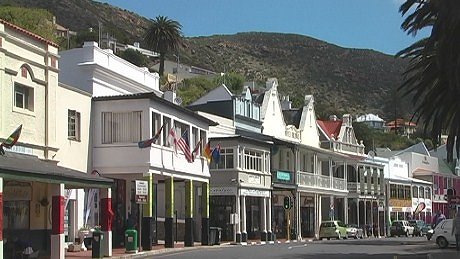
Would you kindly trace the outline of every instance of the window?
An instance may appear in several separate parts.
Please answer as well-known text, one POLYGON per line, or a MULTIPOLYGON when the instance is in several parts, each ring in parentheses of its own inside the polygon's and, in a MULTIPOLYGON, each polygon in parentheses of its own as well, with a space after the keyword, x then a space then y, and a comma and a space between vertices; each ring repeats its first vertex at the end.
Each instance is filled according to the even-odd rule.
POLYGON ((246 149, 244 151, 244 161, 245 159, 244 169, 249 170, 253 170, 261 172, 264 169, 262 168, 264 157, 262 152, 246 149))
POLYGON ((234 168, 234 150, 231 148, 221 148, 220 151, 220 159, 218 164, 214 163, 211 163, 211 169, 230 169, 234 168))
POLYGON ((398 195, 398 199, 404 199, 404 187, 401 185, 397 185, 398 195))
POLYGON ((80 113, 74 110, 68 110, 68 139, 79 141, 81 140, 80 135, 80 129, 81 119, 80 113))
POLYGON ((207 143, 207 136, 206 131, 202 130, 200 130, 200 136, 199 136, 201 141, 200 152, 201 156, 202 155, 205 147, 207 143))
POLYGON ((163 117, 163 123, 164 127, 163 134, 163 146, 169 147, 170 145, 169 141, 168 140, 169 132, 172 127, 172 125, 171 118, 164 116, 163 117))
POLYGON ((412 188, 412 192, 413 198, 419 198, 418 195, 418 187, 417 186, 413 186, 412 188))
MULTIPOLYGON (((153 112, 152 113, 152 131, 151 136, 154 137, 160 129, 162 125, 161 120, 161 115, 157 113, 153 112)), ((157 139, 153 144, 159 144, 161 141, 161 137, 157 139)), ((166 129, 164 127, 162 131, 166 131, 166 132, 170 129, 166 129)))
POLYGON ((397 189, 396 185, 392 184, 390 186, 390 198, 395 198, 399 197, 397 195, 397 189))
POLYGON ((34 104, 33 101, 34 97, 33 94, 33 88, 28 87, 17 83, 15 83, 14 86, 14 103, 15 107, 31 111, 35 110, 33 108, 34 104))
POLYGON ((411 190, 410 186, 404 186, 404 199, 411 199, 411 190))
POLYGON ((121 112, 117 113, 113 112, 102 112, 102 144, 123 143, 133 143, 137 142, 141 140, 141 111, 135 111, 131 112, 121 112))
POLYGON ((425 198, 424 195, 424 187, 419 187, 419 198, 425 198))
POLYGON ((431 199, 431 189, 429 187, 425 187, 425 199, 431 199))

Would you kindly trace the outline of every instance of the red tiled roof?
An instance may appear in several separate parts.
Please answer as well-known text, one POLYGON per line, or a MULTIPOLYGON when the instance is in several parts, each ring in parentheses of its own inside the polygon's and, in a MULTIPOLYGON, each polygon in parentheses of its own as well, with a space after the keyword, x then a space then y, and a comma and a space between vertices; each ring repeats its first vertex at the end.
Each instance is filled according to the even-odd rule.
POLYGON ((31 32, 25 29, 13 24, 6 21, 2 19, 0 19, 0 23, 1 23, 13 29, 29 36, 39 41, 46 43, 55 47, 59 47, 59 45, 38 35, 31 32))
POLYGON ((320 126, 322 130, 326 133, 329 138, 333 137, 331 136, 333 135, 336 139, 339 134, 342 123, 342 120, 332 121, 327 121, 317 120, 318 125, 320 126))

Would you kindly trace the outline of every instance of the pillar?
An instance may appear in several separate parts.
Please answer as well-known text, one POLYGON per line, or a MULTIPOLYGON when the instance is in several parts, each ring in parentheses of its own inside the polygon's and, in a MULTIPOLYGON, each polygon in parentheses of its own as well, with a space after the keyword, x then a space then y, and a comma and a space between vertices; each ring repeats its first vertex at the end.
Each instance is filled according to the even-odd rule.
POLYGON ((114 214, 112 210, 111 188, 105 188, 100 190, 100 207, 101 213, 100 215, 101 229, 103 236, 101 241, 102 247, 101 247, 103 256, 112 257, 112 226, 114 214))
POLYGON ((193 189, 193 182, 192 180, 189 180, 185 181, 185 231, 184 244, 186 247, 190 247, 194 246, 194 237, 193 232, 194 234, 193 228, 194 224, 193 215, 193 203, 194 205, 193 196, 194 198, 193 189))
POLYGON ((344 221, 347 225, 349 222, 349 213, 348 202, 348 198, 346 197, 343 198, 344 202, 344 221))
POLYGON ((301 193, 297 191, 296 194, 296 204, 295 208, 296 218, 296 226, 297 240, 301 240, 302 239, 301 226, 301 213, 300 215, 301 207, 300 208, 301 200, 301 193))
POLYGON ((241 216, 242 216, 240 203, 239 188, 237 191, 236 198, 236 202, 235 206, 236 206, 235 210, 237 215, 236 230, 236 241, 237 243, 241 243, 242 242, 241 235, 241 216))
POLYGON ((4 258, 3 251, 3 179, 4 178, 0 177, 0 258, 2 259, 4 258))
POLYGON ((149 174, 144 177, 144 181, 147 181, 148 188, 147 203, 142 205, 143 206, 142 211, 143 211, 142 220, 142 225, 141 242, 142 250, 152 250, 152 244, 154 243, 155 225, 154 210, 153 212, 154 201, 155 197, 154 196, 153 174, 149 174))
POLYGON ((267 211, 268 217, 267 221, 268 231, 267 233, 268 237, 268 241, 275 241, 273 240, 272 229, 272 206, 271 199, 272 195, 269 196, 271 197, 267 197, 268 202, 267 211))
POLYGON ((360 221, 360 200, 361 199, 357 198, 357 223, 358 227, 361 226, 360 221))
POLYGON ((50 184, 50 186, 52 197, 52 221, 51 244, 51 259, 64 259, 64 213, 64 194, 65 196, 64 189, 64 184, 60 183, 61 184, 50 184))
POLYGON ((165 179, 165 221, 164 225, 165 229, 165 247, 168 248, 174 248, 173 222, 174 212, 174 180, 172 175, 170 178, 165 179))
POLYGON ((241 207, 242 213, 242 242, 247 242, 247 238, 246 221, 246 197, 244 194, 242 197, 241 195, 242 205, 242 209, 241 207))
POLYGON ((210 244, 209 239, 209 183, 205 181, 202 185, 201 207, 202 224, 201 229, 201 241, 202 245, 208 245, 210 244))
POLYGON ((261 212, 262 210, 261 217, 262 230, 261 235, 261 241, 267 241, 267 220, 267 199, 266 197, 262 197, 262 207, 261 212))

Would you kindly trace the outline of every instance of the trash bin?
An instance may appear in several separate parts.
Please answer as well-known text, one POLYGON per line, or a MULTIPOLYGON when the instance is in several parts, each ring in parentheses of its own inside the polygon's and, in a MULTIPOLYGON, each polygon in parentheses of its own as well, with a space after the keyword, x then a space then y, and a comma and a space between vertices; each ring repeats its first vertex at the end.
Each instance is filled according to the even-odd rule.
POLYGON ((93 232, 92 243, 92 258, 103 258, 102 243, 104 236, 102 232, 98 229, 97 229, 93 232))
POLYGON ((221 235, 222 228, 216 227, 210 227, 210 244, 213 245, 220 245, 221 235))
POLYGON ((127 229, 125 232, 125 245, 126 253, 137 253, 138 251, 138 243, 137 245, 138 239, 137 231, 134 229, 127 229))

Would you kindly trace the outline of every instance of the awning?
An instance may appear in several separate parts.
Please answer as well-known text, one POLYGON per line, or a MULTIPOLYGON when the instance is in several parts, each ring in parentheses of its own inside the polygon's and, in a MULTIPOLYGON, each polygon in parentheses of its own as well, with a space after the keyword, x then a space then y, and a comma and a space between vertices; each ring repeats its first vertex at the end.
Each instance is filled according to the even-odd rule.
POLYGON ((0 156, 0 176, 5 180, 30 181, 53 183, 64 183, 67 189, 80 188, 107 188, 112 186, 114 180, 106 178, 59 166, 52 162, 48 162, 40 159, 36 156, 10 152, 6 152, 5 156, 0 156))

